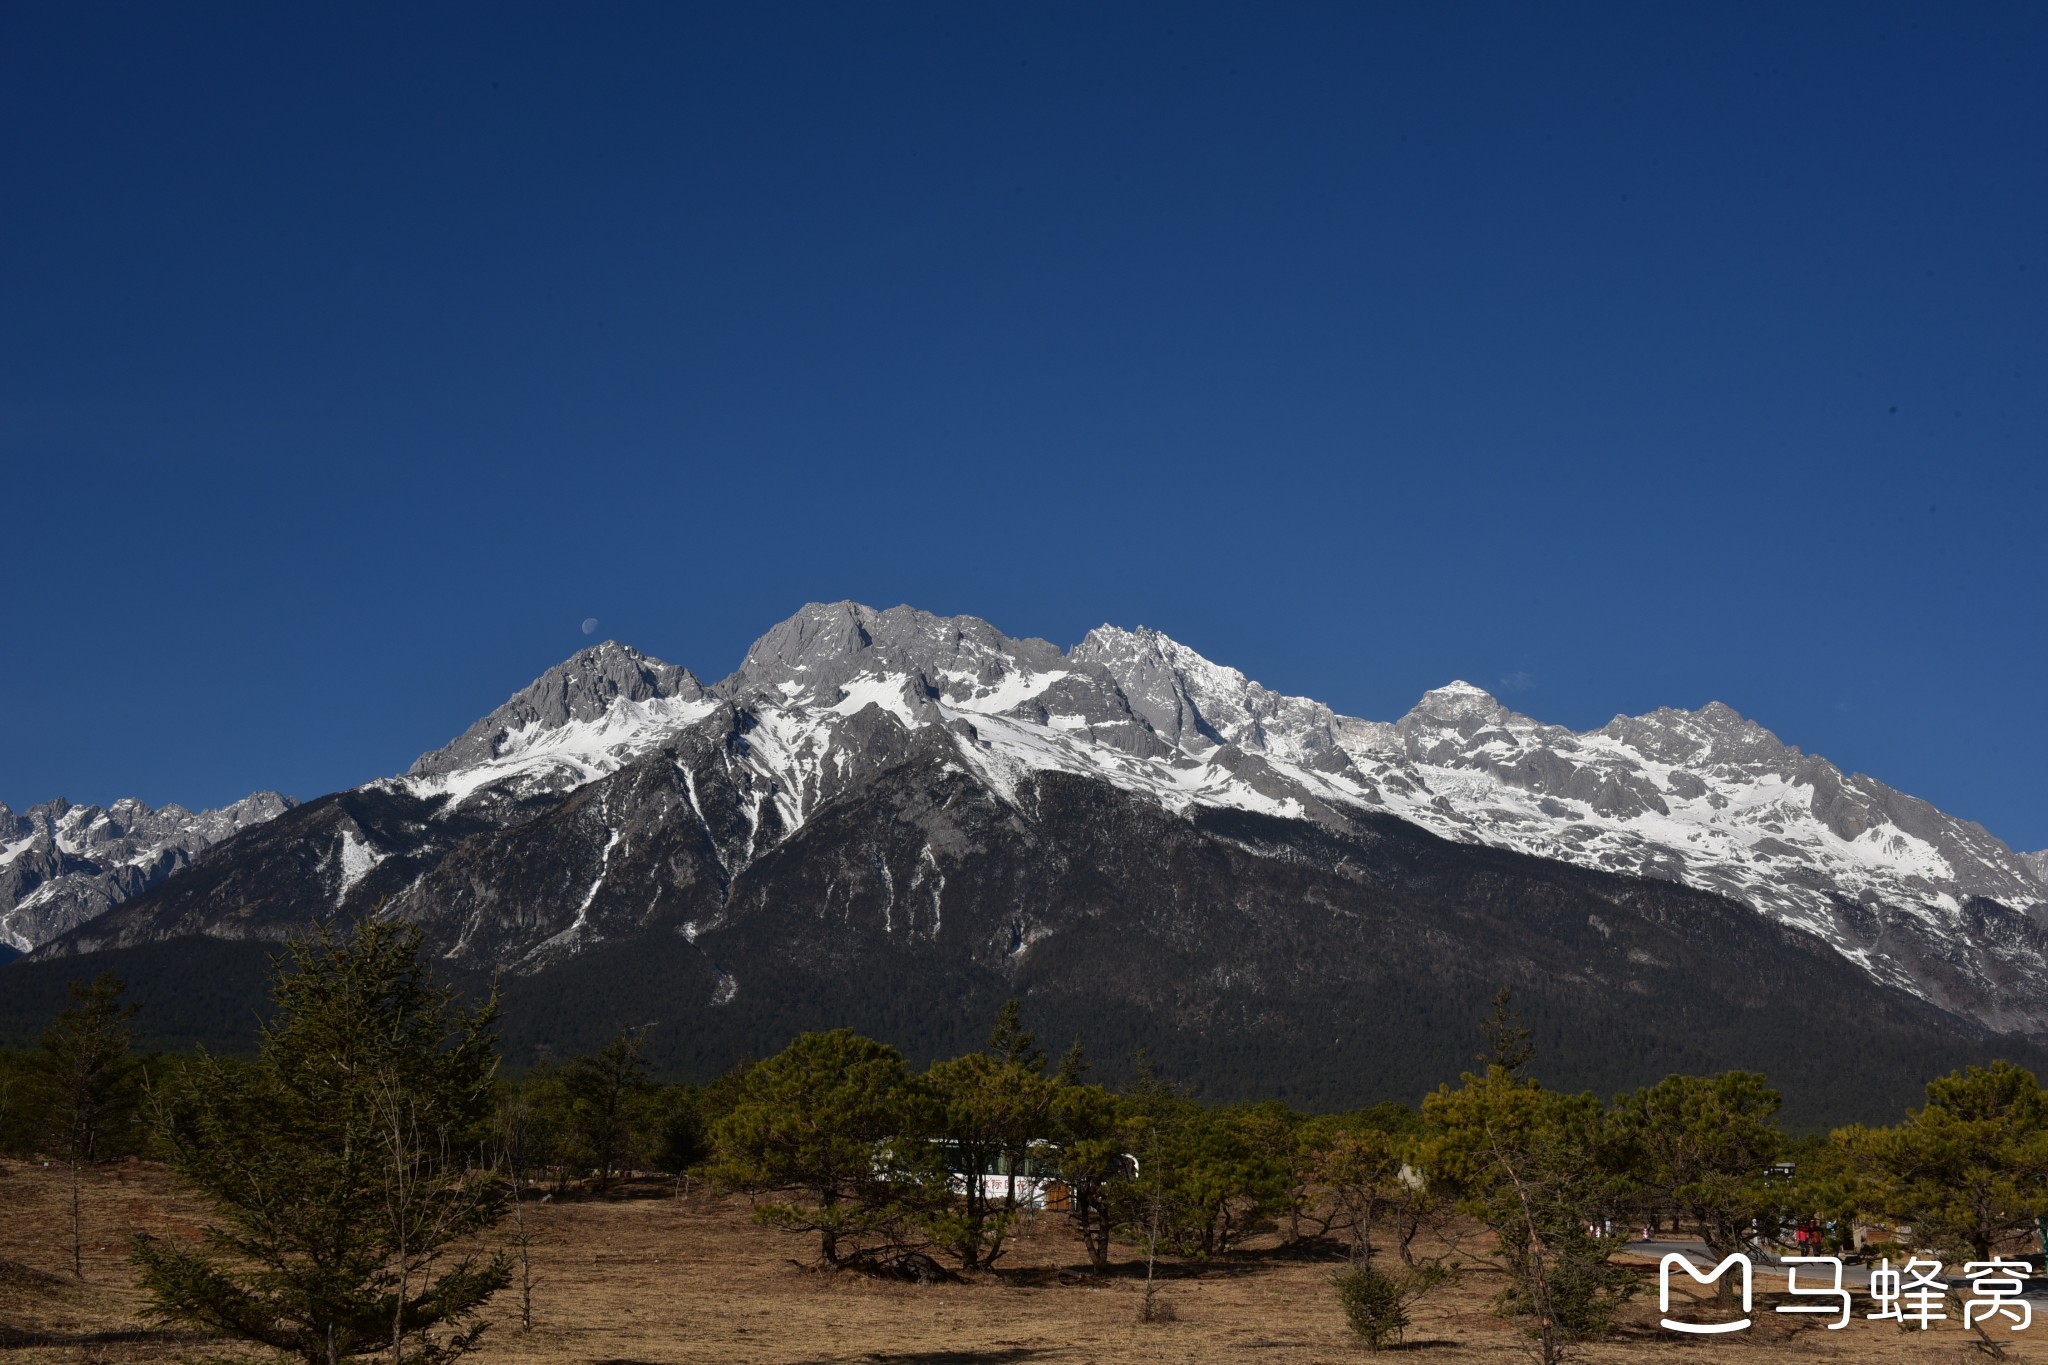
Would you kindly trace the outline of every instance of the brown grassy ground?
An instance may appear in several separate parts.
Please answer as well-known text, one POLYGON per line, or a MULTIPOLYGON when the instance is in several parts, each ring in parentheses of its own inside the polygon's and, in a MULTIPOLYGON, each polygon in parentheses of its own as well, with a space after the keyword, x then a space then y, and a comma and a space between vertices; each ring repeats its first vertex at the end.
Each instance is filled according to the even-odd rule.
MULTIPOLYGON (((1162 1296, 1177 1314, 1171 1323, 1139 1324, 1143 1266, 1125 1264, 1104 1284, 1078 1273, 1081 1251, 1061 1216, 1045 1216, 1026 1228, 998 1273, 958 1285, 912 1286, 809 1271, 791 1264, 808 1246, 750 1223, 743 1201, 700 1195, 529 1204, 537 1280, 534 1331, 520 1331, 508 1297, 478 1362, 635 1365, 639 1362, 891 1362, 895 1365, 1008 1365, 1012 1362, 1357 1362, 1366 1356, 1349 1338, 1327 1282, 1330 1266, 1257 1253, 1219 1263, 1162 1265, 1162 1296)), ((86 1282, 70 1279, 66 1187, 61 1170, 0 1163, 0 1365, 183 1360, 231 1353, 222 1344, 150 1328, 124 1253, 131 1229, 190 1236, 203 1211, 154 1164, 128 1163, 88 1173, 86 1282)), ((1838 1333, 1768 1312, 1773 1297, 1760 1293, 1756 1328, 1726 1340, 1682 1340, 1658 1327, 1654 1286, 1631 1306, 1620 1338, 1585 1350, 1587 1362, 1711 1361, 1930 1362, 1988 1359, 1954 1323, 1911 1335, 1860 1320, 1838 1333)), ((1521 1338, 1487 1308, 1499 1281, 1473 1272, 1418 1305, 1406 1348, 1393 1359, 1453 1365, 1516 1359, 1521 1338)), ((2048 1362, 2048 1314, 2011 1341, 2007 1360, 2048 1362)), ((1777 1284, 1775 1273, 1759 1272, 1760 1292, 1777 1284)))

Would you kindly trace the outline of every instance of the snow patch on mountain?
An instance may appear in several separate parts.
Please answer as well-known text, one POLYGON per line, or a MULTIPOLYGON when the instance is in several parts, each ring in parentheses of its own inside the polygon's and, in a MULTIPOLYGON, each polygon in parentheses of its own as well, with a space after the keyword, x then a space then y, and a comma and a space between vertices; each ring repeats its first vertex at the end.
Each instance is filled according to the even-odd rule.
POLYGON ((347 893, 383 860, 385 855, 353 828, 346 828, 342 831, 339 851, 341 872, 340 888, 336 897, 338 905, 347 893))
POLYGON ((405 778, 384 779, 420 795, 447 797, 451 807, 460 806, 487 790, 519 797, 567 792, 613 772, 656 747, 664 737, 712 712, 718 704, 713 698, 701 696, 614 700, 593 717, 567 720, 548 727, 536 719, 526 719, 516 729, 500 727, 489 756, 460 767, 439 767, 422 773, 419 765, 405 778))
POLYGON ((1099 627, 1071 651, 1005 637, 982 621, 840 604, 810 606, 757 643, 740 671, 713 690, 744 702, 760 720, 765 771, 796 799, 792 829, 856 758, 855 749, 811 708, 844 718, 875 707, 903 728, 945 725, 974 772, 1012 802, 1026 773, 1055 770, 1100 778, 1183 812, 1197 806, 1233 807, 1300 819, 1345 818, 1344 811, 1383 810, 1448 837, 1627 874, 1684 882, 1744 901, 1770 917, 1820 935, 1884 980, 1915 989, 1909 969, 1845 931, 1845 916, 1875 907, 1916 917, 1937 934, 1961 934, 1964 910, 1977 897, 2022 909, 2048 899, 2036 860, 2022 859, 1978 826, 1952 818, 1863 774, 1845 774, 1716 702, 1693 712, 1668 708, 1581 733, 1515 713, 1484 689, 1461 679, 1429 692, 1393 723, 1343 716, 1316 700, 1277 693, 1154 630, 1099 627))
POLYGON ((487 787, 517 797, 563 792, 613 772, 667 732, 707 713, 713 704, 690 670, 655 659, 609 640, 583 651, 550 669, 443 748, 422 756, 403 780, 420 794, 447 796, 452 806, 463 804, 487 787))

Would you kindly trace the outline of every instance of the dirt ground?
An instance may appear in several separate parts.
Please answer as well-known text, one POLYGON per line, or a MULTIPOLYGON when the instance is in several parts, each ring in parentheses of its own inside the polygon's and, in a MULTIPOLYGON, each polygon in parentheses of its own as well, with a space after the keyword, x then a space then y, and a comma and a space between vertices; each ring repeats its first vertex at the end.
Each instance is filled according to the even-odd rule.
MULTIPOLYGON (((1331 1265, 1276 1256, 1270 1246, 1217 1262, 1161 1264, 1161 1295, 1175 1320, 1140 1324, 1143 1266, 1120 1248, 1117 1272, 1104 1283, 1082 1273, 1082 1249, 1061 1215, 1041 1215, 1014 1243, 999 1272, 959 1284, 917 1286, 807 1271, 791 1261, 811 1253, 808 1244, 750 1224, 745 1201, 695 1193, 676 1199, 651 1186, 629 1198, 528 1204, 535 1278, 533 1331, 520 1330, 513 1295, 501 1296, 479 1362, 620 1365, 659 1362, 889 1362, 893 1365, 1008 1365, 1026 1362, 1356 1362, 1368 1355, 1350 1337, 1328 1282, 1331 1265)), ((227 1344, 149 1324, 125 1254, 130 1231, 189 1237, 204 1211, 156 1166, 136 1161, 87 1173, 85 1280, 70 1276, 67 1187, 61 1170, 0 1162, 0 1365, 250 1358, 227 1344)), ((1683 1339, 1659 1327, 1653 1267, 1644 1266, 1647 1291, 1632 1304, 1618 1338, 1583 1349, 1586 1362, 1688 1361, 1940 1362, 1990 1359, 1953 1320, 1925 1333, 1859 1320, 1843 1331, 1824 1331, 1814 1319, 1774 1315, 1779 1272, 1759 1270, 1756 1327, 1722 1339, 1683 1339)), ((1453 1365, 1515 1359, 1523 1342, 1514 1328, 1488 1311, 1499 1280, 1473 1271, 1418 1304, 1401 1359, 1453 1365)), ((2048 1311, 2025 1333, 1994 1330, 2009 1360, 2048 1362, 2048 1311)))

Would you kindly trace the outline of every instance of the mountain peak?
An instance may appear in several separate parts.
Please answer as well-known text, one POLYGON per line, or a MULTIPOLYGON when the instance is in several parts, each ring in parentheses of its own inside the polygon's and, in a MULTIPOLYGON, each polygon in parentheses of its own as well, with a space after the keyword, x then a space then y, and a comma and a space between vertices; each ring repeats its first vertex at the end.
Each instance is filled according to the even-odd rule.
POLYGON ((1133 709, 1163 740, 1197 755, 1226 744, 1319 769, 1346 763, 1336 736, 1334 712, 1320 701, 1273 692, 1236 669, 1216 663, 1158 630, 1141 626, 1132 631, 1107 625, 1092 630, 1068 655, 1074 663, 1100 667, 1115 679, 1133 709))
POLYGON ((872 645, 873 637, 869 627, 882 613, 851 600, 829 603, 809 603, 762 635, 749 649, 735 678, 784 680, 781 675, 810 671, 821 663, 847 659, 872 645))
POLYGON ((138 798, 120 798, 106 807, 75 804, 61 797, 32 807, 18 816, 0 804, 0 945, 26 951, 104 912, 117 902, 184 867, 206 849, 245 828, 273 819, 298 803, 273 791, 259 791, 221 808, 193 812, 173 802, 154 809, 138 798))
POLYGON ((739 669, 718 686, 725 695, 761 689, 788 698, 802 697, 824 704, 836 703, 846 682, 868 674, 922 674, 934 689, 971 681, 986 686, 1012 673, 1042 673, 1064 668, 1065 654, 1046 640, 1008 637, 984 620, 971 616, 942 617, 904 604, 880 611, 856 602, 810 603, 760 637, 750 648, 739 669))
POLYGON ((1409 713, 1409 717, 1456 725, 1471 723, 1497 723, 1506 719, 1511 713, 1501 702, 1485 689, 1461 680, 1454 680, 1447 684, 1427 691, 1409 713))
POLYGON ((551 730, 574 721, 592 722, 603 717, 615 703, 680 697, 687 700, 703 696, 705 688, 688 669, 667 663, 613 640, 584 648, 548 670, 445 747, 422 756, 409 771, 415 776, 430 776, 486 762, 503 754, 513 735, 530 730, 551 730))
POLYGON ((1720 701, 1710 701, 1695 711, 1665 706, 1642 716, 1616 716, 1599 732, 1622 742, 1659 761, 1678 764, 1702 762, 1762 762, 1800 758, 1799 750, 1783 743, 1775 734, 1720 701))
POLYGON ((1106 623, 1091 630, 1068 654, 1073 660, 1107 662, 1113 659, 1130 660, 1147 657, 1167 666, 1198 672, 1258 688, 1238 669, 1216 663, 1162 631, 1142 625, 1128 629, 1106 623))
POLYGON ((1711 700, 1691 714, 1701 723, 1713 729, 1727 731, 1739 731, 1761 728, 1730 706, 1718 700, 1711 700))

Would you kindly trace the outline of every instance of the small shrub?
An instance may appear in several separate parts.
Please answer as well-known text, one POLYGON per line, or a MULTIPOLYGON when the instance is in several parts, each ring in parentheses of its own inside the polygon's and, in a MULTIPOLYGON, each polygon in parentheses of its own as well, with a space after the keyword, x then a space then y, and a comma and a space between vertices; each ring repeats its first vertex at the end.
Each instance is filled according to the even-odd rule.
POLYGON ((1400 1342, 1409 1320, 1408 1306, 1448 1278, 1450 1271, 1431 1263, 1391 1273, 1363 1262, 1335 1273, 1333 1281, 1350 1328, 1370 1350, 1377 1351, 1400 1342))

